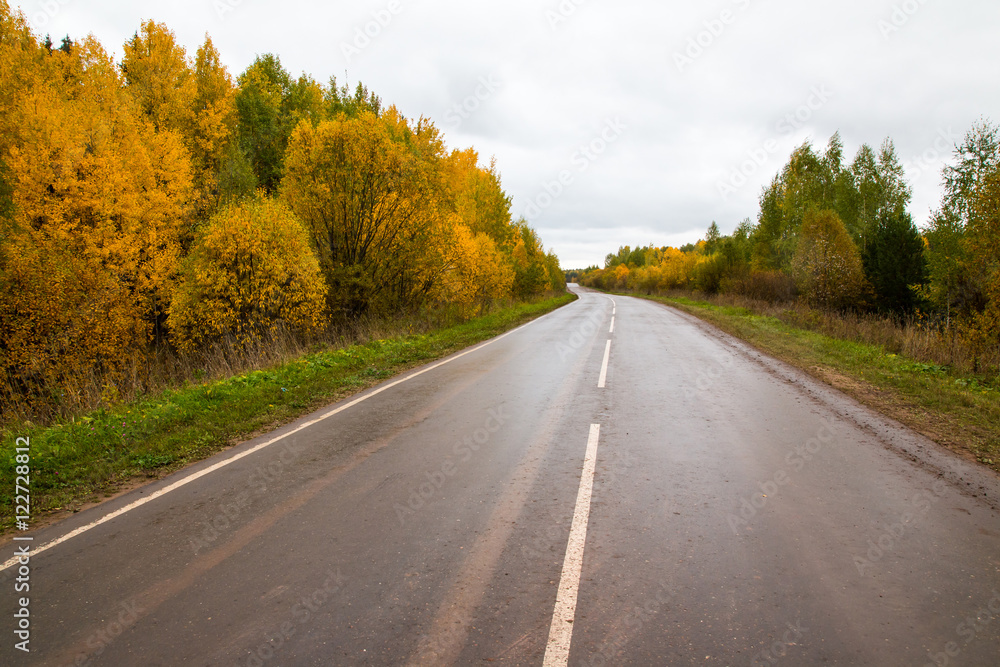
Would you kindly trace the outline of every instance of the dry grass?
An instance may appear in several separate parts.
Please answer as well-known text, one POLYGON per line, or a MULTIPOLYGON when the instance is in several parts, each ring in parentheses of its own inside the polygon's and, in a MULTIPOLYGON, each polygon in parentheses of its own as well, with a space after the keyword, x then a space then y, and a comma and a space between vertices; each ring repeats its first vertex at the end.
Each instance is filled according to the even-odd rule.
MULTIPOLYGON (((282 364, 306 354, 338 349, 410 334, 422 334, 463 322, 468 319, 454 309, 436 309, 421 312, 378 317, 361 317, 347 323, 333 324, 320 334, 305 338, 283 329, 248 343, 239 344, 234 338, 225 338, 210 348, 188 355, 182 355, 165 345, 149 352, 136 351, 132 358, 122 360, 113 371, 93 367, 81 376, 42 379, 35 383, 31 399, 22 394, 0 393, 0 425, 15 423, 31 423, 44 426, 97 410, 135 401, 141 397, 192 382, 208 382, 282 364)), ((496 302, 482 314, 515 306, 513 301, 496 302)), ((16 386, 15 382, 2 382, 0 387, 16 386)))
MULTIPOLYGON (((799 301, 772 302, 731 294, 707 295, 698 293, 694 295, 697 299, 719 306, 741 308, 755 315, 773 317, 793 327, 824 334, 842 340, 879 346, 888 353, 900 355, 922 363, 949 368, 963 374, 975 374, 994 380, 1000 371, 1000 348, 983 351, 977 354, 953 327, 948 328, 918 317, 902 322, 892 318, 873 314, 834 312, 818 310, 799 301)), ((676 298, 691 298, 693 293, 686 291, 675 291, 665 295, 676 298)))

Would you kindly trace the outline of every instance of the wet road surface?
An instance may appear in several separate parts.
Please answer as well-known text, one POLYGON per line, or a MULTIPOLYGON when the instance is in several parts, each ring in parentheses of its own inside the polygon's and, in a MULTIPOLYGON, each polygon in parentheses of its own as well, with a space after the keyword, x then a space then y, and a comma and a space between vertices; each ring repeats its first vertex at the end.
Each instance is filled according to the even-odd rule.
MULTIPOLYGON (((492 342, 404 376, 32 535, 34 548, 64 540, 31 557, 31 653, 15 650, 16 567, 4 569, 2 665, 543 665, 1000 665, 1000 485, 997 478, 801 374, 678 312, 652 302, 576 290, 580 300, 492 342)), ((8 539, 2 546, 8 559, 17 546, 8 539)))

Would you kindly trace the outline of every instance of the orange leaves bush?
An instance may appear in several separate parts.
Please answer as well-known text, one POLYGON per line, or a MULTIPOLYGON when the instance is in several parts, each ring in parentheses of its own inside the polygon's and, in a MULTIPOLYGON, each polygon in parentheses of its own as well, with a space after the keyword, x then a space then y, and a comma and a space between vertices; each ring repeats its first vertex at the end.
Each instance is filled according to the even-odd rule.
POLYGON ((240 345, 271 334, 282 326, 305 335, 319 330, 325 322, 325 289, 318 263, 302 224, 284 204, 261 195, 255 199, 225 208, 215 215, 200 232, 184 265, 181 283, 170 306, 169 324, 176 344, 181 350, 188 351, 232 335, 240 345))
POLYGON ((474 315, 492 300, 509 296, 515 275, 510 260, 499 251, 493 239, 485 233, 474 233, 462 224, 458 223, 448 227, 449 238, 441 247, 444 257, 444 267, 435 295, 442 302, 457 304, 465 316, 474 315))

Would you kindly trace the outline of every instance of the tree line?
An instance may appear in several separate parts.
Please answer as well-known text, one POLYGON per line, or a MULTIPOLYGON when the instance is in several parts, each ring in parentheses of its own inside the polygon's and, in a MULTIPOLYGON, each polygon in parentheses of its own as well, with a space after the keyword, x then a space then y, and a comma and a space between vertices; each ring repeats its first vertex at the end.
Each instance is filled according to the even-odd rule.
POLYGON ((605 289, 628 289, 649 292, 682 289, 710 293, 728 293, 773 302, 799 300, 826 310, 884 314, 902 323, 918 320, 961 338, 975 350, 996 350, 1000 344, 1000 130, 985 118, 971 127, 941 174, 945 194, 925 229, 918 229, 907 209, 913 195, 891 140, 886 139, 877 152, 865 143, 850 162, 845 161, 842 139, 836 133, 823 151, 806 142, 794 150, 785 166, 761 192, 756 222, 747 217, 730 235, 723 235, 713 221, 703 239, 683 247, 624 247, 606 257, 604 268, 592 267, 571 276, 583 284, 605 289))
POLYGON ((262 55, 234 79, 208 36, 192 58, 165 25, 147 20, 125 45, 122 62, 115 62, 93 36, 56 45, 33 34, 22 15, 0 0, 0 399, 5 409, 13 404, 57 404, 89 382, 110 387, 154 354, 200 352, 226 340, 238 346, 283 331, 307 337, 361 318, 444 311, 468 318, 498 299, 523 298, 565 286, 558 260, 523 220, 514 220, 495 164, 482 165, 476 150, 449 150, 431 119, 409 119, 359 83, 353 91, 332 78, 325 86, 306 74, 293 78, 275 55, 262 55))

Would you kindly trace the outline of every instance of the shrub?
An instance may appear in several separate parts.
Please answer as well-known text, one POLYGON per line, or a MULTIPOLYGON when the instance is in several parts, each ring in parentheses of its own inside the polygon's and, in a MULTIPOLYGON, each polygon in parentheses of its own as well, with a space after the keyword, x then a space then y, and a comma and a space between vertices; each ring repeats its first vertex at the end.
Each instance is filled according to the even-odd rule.
POLYGON ((303 334, 311 333, 323 325, 325 310, 325 289, 319 266, 304 229, 288 207, 259 193, 255 199, 225 208, 215 215, 200 232, 190 255, 184 263, 182 280, 170 306, 169 324, 175 344, 186 352, 232 334, 240 345, 273 332, 282 326, 303 334))
POLYGON ((839 216, 831 210, 818 211, 812 210, 805 215, 792 264, 796 284, 810 303, 821 307, 844 308, 858 304, 869 289, 864 276, 860 254, 839 216))
POLYGON ((747 298, 775 303, 794 301, 797 295, 795 281, 787 272, 776 271, 752 271, 746 274, 738 275, 724 281, 723 286, 723 292, 736 294, 747 298))

